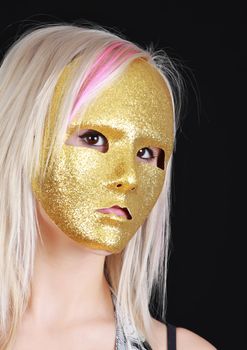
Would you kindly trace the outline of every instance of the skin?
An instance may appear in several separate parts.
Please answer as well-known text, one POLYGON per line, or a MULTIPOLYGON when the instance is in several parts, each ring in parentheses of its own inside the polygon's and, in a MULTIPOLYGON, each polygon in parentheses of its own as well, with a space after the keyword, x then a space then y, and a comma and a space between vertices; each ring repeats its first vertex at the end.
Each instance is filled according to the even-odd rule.
POLYGON ((78 244, 62 233, 58 227, 51 221, 41 206, 37 202, 37 212, 44 245, 39 241, 35 260, 34 273, 32 281, 32 296, 21 326, 19 330, 15 350, 26 349, 70 349, 73 343, 73 349, 85 349, 89 344, 96 349, 99 339, 101 339, 102 348, 114 349, 115 331, 114 311, 109 287, 103 273, 104 260, 107 253, 91 250, 78 244), (94 334, 88 331, 94 328, 94 334))

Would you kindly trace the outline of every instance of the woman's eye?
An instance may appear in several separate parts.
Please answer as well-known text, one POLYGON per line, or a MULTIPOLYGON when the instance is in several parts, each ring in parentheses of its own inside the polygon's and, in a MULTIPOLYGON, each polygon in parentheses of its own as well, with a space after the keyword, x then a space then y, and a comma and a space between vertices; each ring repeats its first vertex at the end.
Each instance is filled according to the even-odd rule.
POLYGON ((105 141, 107 142, 106 138, 101 134, 97 132, 93 131, 94 132, 86 132, 85 134, 81 135, 79 135, 80 139, 84 142, 85 139, 87 141, 85 141, 88 145, 99 146, 103 146, 105 141))
POLYGON ((152 160, 152 159, 157 157, 154 155, 154 151, 152 149, 148 148, 142 148, 138 153, 142 154, 141 155, 142 160, 143 159, 152 160), (147 155, 145 156, 143 158, 143 155, 147 155), (148 149, 148 153, 147 151, 148 149), (149 157, 148 155, 149 153, 149 157))

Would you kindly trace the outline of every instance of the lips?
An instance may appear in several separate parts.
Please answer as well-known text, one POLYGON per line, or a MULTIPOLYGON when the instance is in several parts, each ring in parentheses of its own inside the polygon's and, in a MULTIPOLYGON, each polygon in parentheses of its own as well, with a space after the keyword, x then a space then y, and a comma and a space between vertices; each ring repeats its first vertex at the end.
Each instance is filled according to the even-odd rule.
POLYGON ((109 214, 109 213, 113 213, 119 216, 123 216, 130 220, 132 217, 129 212, 128 208, 125 207, 123 208, 117 205, 115 205, 109 208, 103 208, 96 210, 102 213, 109 214))

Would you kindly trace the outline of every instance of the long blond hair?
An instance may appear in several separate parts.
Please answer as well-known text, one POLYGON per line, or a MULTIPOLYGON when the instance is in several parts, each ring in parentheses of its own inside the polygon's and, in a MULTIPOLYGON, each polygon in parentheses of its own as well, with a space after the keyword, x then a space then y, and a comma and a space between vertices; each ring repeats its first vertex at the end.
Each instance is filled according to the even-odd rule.
MULTIPOLYGON (((159 70, 169 87, 173 101, 174 115, 174 130, 176 134, 181 104, 183 82, 179 72, 167 55, 164 50, 155 51, 150 47, 145 49, 104 28, 61 23, 63 24, 42 24, 25 32, 7 51, 2 61, 0 69, 0 337, 0 349, 10 349, 15 339, 16 331, 30 298, 30 283, 32 278, 35 252, 39 231, 35 202, 31 186, 31 179, 38 166, 45 122, 57 82, 62 71, 76 56, 81 63, 75 69, 66 89, 66 93, 59 106, 59 111, 50 148, 50 155, 55 145, 60 147, 68 122, 68 116, 72 109, 74 101, 96 58, 108 44, 118 41, 134 49, 131 55, 126 56, 104 79, 103 84, 95 87, 92 96, 98 93, 101 88, 111 80, 119 76, 132 60, 141 57, 146 59, 159 70)), ((149 307, 154 290, 156 289, 158 302, 157 311, 165 323, 166 305, 166 285, 170 234, 171 182, 173 153, 167 164, 165 181, 161 194, 148 217, 121 253, 106 256, 104 270, 108 281, 117 298, 123 314, 128 316, 133 329, 148 341, 151 337, 151 315, 149 307)), ((89 104, 90 96, 83 102, 89 104)), ((128 341, 127 327, 126 336, 128 341)))

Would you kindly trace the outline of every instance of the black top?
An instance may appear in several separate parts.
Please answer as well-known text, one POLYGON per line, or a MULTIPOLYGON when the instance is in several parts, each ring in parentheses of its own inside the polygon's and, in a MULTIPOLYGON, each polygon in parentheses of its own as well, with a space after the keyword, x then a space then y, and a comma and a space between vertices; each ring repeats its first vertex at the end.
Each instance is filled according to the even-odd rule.
MULTIPOLYGON (((176 326, 173 325, 166 322, 167 330, 167 350, 176 350, 176 326)), ((145 350, 152 350, 150 344, 146 341, 142 343, 142 344, 145 350)), ((140 349, 136 342, 131 344, 134 345, 133 349, 140 349)))
POLYGON ((166 323, 167 327, 167 342, 168 350, 176 350, 176 326, 172 325, 173 324, 166 323))
MULTIPOLYGON (((166 322, 167 330, 167 350, 176 350, 176 326, 173 325, 166 322)), ((142 342, 142 347, 140 348, 147 350, 152 350, 151 346, 150 345, 147 341, 143 341, 145 342, 142 342)), ((132 341, 131 343, 132 345, 132 349, 140 349, 139 345, 135 342, 132 341)))
MULTIPOLYGON (((167 331, 167 350, 175 350, 177 349, 176 338, 176 326, 173 325, 167 322, 166 321, 167 331)), ((148 350, 152 350, 151 346, 145 341, 143 344, 144 345, 144 349, 148 350)), ((139 347, 136 348, 139 349, 139 347)))

